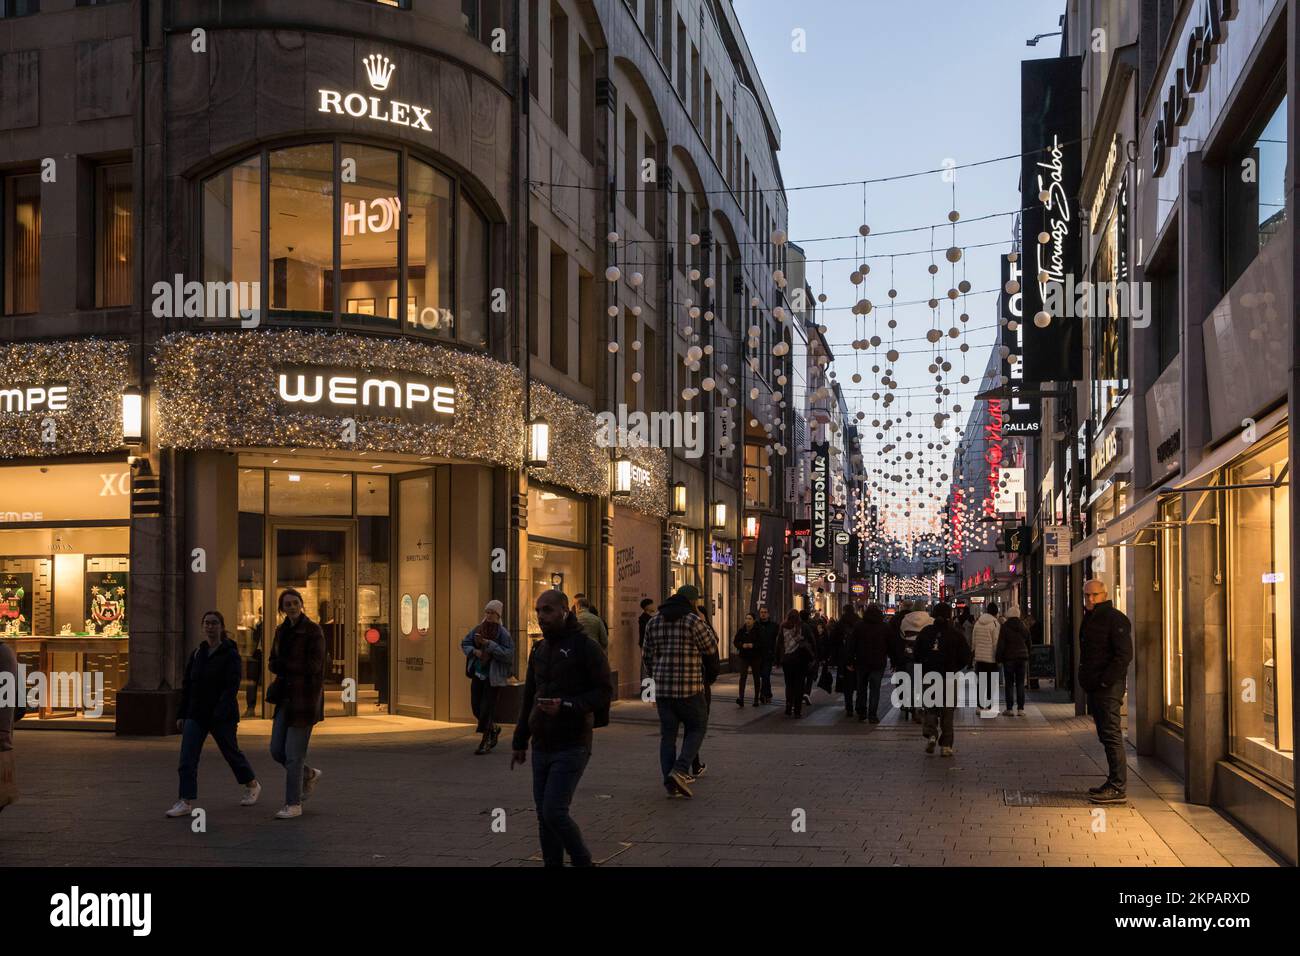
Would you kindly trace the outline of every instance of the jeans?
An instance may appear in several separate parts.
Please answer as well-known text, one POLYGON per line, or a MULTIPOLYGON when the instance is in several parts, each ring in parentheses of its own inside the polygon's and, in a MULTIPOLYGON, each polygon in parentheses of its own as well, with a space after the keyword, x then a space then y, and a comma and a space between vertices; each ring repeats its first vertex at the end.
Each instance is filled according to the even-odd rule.
POLYGON ((748 659, 741 656, 740 661, 741 665, 739 681, 738 699, 744 701, 748 676, 753 673, 754 703, 758 704, 762 691, 762 662, 758 659, 748 659))
POLYGON ((856 671, 849 671, 845 666, 837 669, 836 678, 837 682, 842 682, 845 710, 847 714, 855 714, 855 698, 858 692, 858 679, 856 671))
POLYGON ((854 672, 857 680, 857 712, 860 716, 864 714, 870 718, 876 718, 878 714, 883 671, 870 671, 859 670, 854 672))
POLYGON ((301 804, 302 784, 311 769, 305 763, 312 727, 289 727, 287 712, 284 708, 277 708, 273 722, 270 751, 274 760, 286 768, 286 805, 297 805, 301 804))
POLYGON ((702 691, 689 698, 658 698, 656 704, 659 716, 661 733, 660 750, 661 771, 666 784, 669 774, 675 770, 683 774, 691 774, 707 730, 708 712, 705 695, 702 691), (678 727, 684 727, 684 736, 680 753, 676 750, 678 727))
POLYGON ((955 707, 950 706, 942 707, 926 707, 924 715, 923 732, 926 737, 933 737, 938 735, 938 742, 941 747, 952 747, 954 739, 954 721, 955 707))
POLYGON ((785 713, 801 716, 802 712, 805 681, 809 679, 808 674, 809 668, 802 661, 796 662, 782 663, 785 685, 785 713))
POLYGON ((584 746, 555 751, 532 750, 533 788, 538 818, 539 836, 544 864, 548 867, 562 867, 566 850, 573 866, 591 866, 591 854, 584 842, 579 828, 569 811, 574 794, 590 758, 591 750, 584 746))
POLYGON ((772 700, 772 680, 773 662, 771 658, 764 657, 760 666, 761 671, 762 685, 760 698, 765 702, 772 700))
POLYGON ((209 733, 213 737, 221 754, 234 773, 238 783, 245 786, 256 780, 256 775, 246 757, 239 748, 237 740, 237 722, 230 722, 208 728, 191 719, 186 719, 183 728, 179 772, 180 780, 179 795, 182 800, 193 800, 197 798, 198 766, 203 746, 209 733))
POLYGON ((1097 735, 1105 750, 1108 766, 1108 782, 1122 792, 1126 790, 1127 770, 1126 757, 1121 727, 1121 708, 1125 687, 1123 682, 1105 689, 1087 693, 1087 704, 1094 718, 1097 735))
POLYGON ((1023 660, 1009 661, 1004 664, 1006 687, 1005 691, 1006 709, 1012 709, 1014 700, 1016 709, 1023 711, 1025 696, 1025 681, 1028 661, 1023 660))
POLYGON ((490 680, 480 679, 476 677, 471 679, 471 703, 472 711, 477 720, 477 731, 482 734, 491 732, 494 726, 493 719, 496 701, 499 688, 491 685, 490 680))

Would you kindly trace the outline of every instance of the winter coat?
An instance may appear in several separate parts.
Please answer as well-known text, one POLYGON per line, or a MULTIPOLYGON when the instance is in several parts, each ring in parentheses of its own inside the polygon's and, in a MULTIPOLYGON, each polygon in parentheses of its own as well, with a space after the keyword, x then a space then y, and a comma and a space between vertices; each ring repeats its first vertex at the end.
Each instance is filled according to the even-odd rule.
MULTIPOLYGON (((496 687, 506 686, 514 670, 514 644, 511 635, 504 626, 498 625, 495 638, 487 642, 483 648, 491 655, 488 664, 488 679, 491 686, 496 687)), ((475 625, 462 640, 460 646, 467 659, 473 656, 476 650, 474 639, 480 627, 475 625)))
POLYGON ((935 621, 921 632, 916 641, 915 655, 922 668, 922 673, 958 674, 971 664, 971 652, 961 632, 948 621, 935 621))
POLYGON ((577 621, 587 635, 599 644, 607 654, 609 645, 608 630, 602 619, 587 607, 576 613, 577 621))
POLYGON ((608 707, 612 696, 610 667, 607 656, 570 614, 563 630, 556 636, 545 635, 534 645, 528 663, 523 697, 513 737, 512 750, 525 751, 531 738, 535 749, 550 752, 579 747, 590 749, 593 737, 594 712, 608 707), (561 698, 561 710, 556 715, 547 715, 535 705, 538 698, 561 698))
POLYGON ((1093 692, 1125 684, 1128 667, 1134 657, 1130 620, 1109 601, 1104 601, 1083 615, 1080 631, 1078 679, 1084 691, 1093 692))
POLYGON ((831 625, 824 655, 836 668, 843 668, 853 663, 852 659, 853 649, 853 633, 860 621, 856 614, 848 615, 846 615, 831 625))
POLYGON ((762 659, 764 649, 759 626, 757 622, 753 627, 747 628, 743 626, 737 631, 733 639, 733 647, 739 656, 747 662, 755 662, 762 659), (752 645, 746 648, 745 644, 752 645))
POLYGON ((780 625, 775 621, 771 619, 764 621, 760 618, 755 625, 759 635, 759 643, 762 654, 762 661, 771 663, 779 660, 780 625))
POLYGON ((850 662, 858 672, 872 673, 883 672, 886 666, 892 634, 891 630, 879 613, 873 614, 868 613, 855 627, 851 639, 850 662))
POLYGON ((320 626, 302 613, 295 626, 287 618, 277 627, 269 661, 269 668, 283 688, 283 695, 276 707, 276 714, 286 710, 290 727, 309 727, 324 720, 324 684, 327 656, 324 634, 320 626))
POLYGON ((179 718, 194 721, 204 728, 237 724, 239 720, 238 696, 243 674, 242 662, 236 643, 227 636, 223 636, 216 649, 212 650, 206 640, 200 643, 188 660, 183 678, 179 718))
POLYGON ((781 660, 784 668, 785 660, 795 654, 799 655, 804 666, 809 666, 816 661, 816 648, 813 628, 808 624, 801 624, 792 629, 782 625, 780 632, 781 640, 781 660))
POLYGON ((994 663, 996 659, 996 650, 1000 626, 996 617, 985 612, 978 619, 973 627, 971 643, 975 662, 982 663, 994 663))
POLYGON ((996 651, 996 659, 998 663, 1007 663, 1029 660, 1029 633, 1023 621, 1018 617, 1010 617, 1002 624, 999 634, 996 651))

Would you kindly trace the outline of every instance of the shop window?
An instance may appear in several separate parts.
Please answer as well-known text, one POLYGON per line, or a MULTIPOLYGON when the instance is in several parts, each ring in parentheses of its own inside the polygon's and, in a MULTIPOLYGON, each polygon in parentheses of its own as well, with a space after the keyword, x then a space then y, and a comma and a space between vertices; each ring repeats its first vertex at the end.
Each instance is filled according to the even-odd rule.
POLYGON ((528 535, 582 544, 586 543, 586 504, 582 501, 559 492, 534 487, 529 490, 528 517, 528 535))
POLYGON ((686 585, 692 585, 704 592, 700 567, 703 557, 701 550, 702 533, 697 530, 681 527, 672 527, 670 534, 670 569, 673 592, 686 585))
POLYGON ((458 233, 457 250, 456 335, 461 341, 480 347, 487 347, 489 295, 488 256, 488 230, 486 220, 461 193, 458 203, 457 229, 458 233))
POLYGON ((390 547, 389 480, 386 476, 358 474, 356 481, 357 539, 355 641, 357 652, 357 714, 388 712, 390 702, 390 547))
MULTIPOLYGON (((1184 721, 1183 631, 1182 599, 1183 593, 1182 528, 1174 526, 1160 530, 1160 584, 1162 604, 1163 660, 1163 716, 1166 721, 1181 728, 1184 721)), ((1167 523, 1178 523, 1183 517, 1181 496, 1162 503, 1161 520, 1167 523)))
POLYGON ((96 171, 95 215, 96 219, 95 239, 96 285, 95 303, 97 308, 130 306, 132 302, 133 195, 132 168, 130 163, 98 167, 96 171))
POLYGON ((567 375, 569 350, 568 343, 569 319, 568 290, 568 257, 560 246, 552 243, 550 255, 550 309, 549 330, 550 342, 549 363, 557 371, 567 375))
MULTIPOLYGON (((255 289, 260 280, 259 259, 262 239, 261 214, 261 156, 254 156, 205 180, 201 188, 202 218, 202 270, 204 283, 234 283, 229 288, 255 289)), ((238 302, 228 301, 219 313, 228 316, 236 315, 238 302)), ((257 299, 251 292, 243 294, 244 302, 257 299)), ((253 308, 260 307, 260 302, 252 301, 253 308)))
POLYGON ((3 243, 4 265, 4 314, 16 316, 40 311, 40 286, 42 223, 40 178, 38 173, 5 177, 3 181, 3 206, 4 224, 3 243))
POLYGON ((1109 412, 1117 406, 1128 389, 1127 368, 1128 333, 1131 305, 1128 301, 1127 286, 1119 293, 1120 283, 1126 283, 1126 254, 1121 244, 1127 241, 1121 228, 1121 210, 1126 208, 1123 188, 1102 233, 1099 252, 1093 266, 1091 280, 1097 289, 1104 288, 1106 292, 1096 296, 1096 313, 1091 319, 1093 346, 1093 410, 1099 421, 1104 421, 1109 412))
POLYGON ((269 165, 269 212, 270 234, 268 238, 267 271, 270 284, 270 309, 295 318, 325 320, 332 318, 334 307, 334 258, 333 254, 334 182, 333 148, 329 143, 271 151, 269 165))
MULTIPOLYGON (((238 646, 244 668, 238 700, 245 717, 259 714, 260 691, 263 687, 264 660, 267 649, 267 626, 264 603, 265 587, 265 513, 266 470, 240 467, 238 479, 237 577, 238 606, 234 637, 238 646)), ((275 617, 273 613, 270 626, 273 632, 275 617)))
POLYGON ((771 506, 770 479, 765 469, 766 465, 764 447, 746 442, 744 446, 744 482, 746 507, 764 509, 771 506))
POLYGON ((279 516, 327 517, 332 516, 348 517, 352 515, 352 474, 345 472, 316 472, 271 470, 269 474, 269 491, 270 513, 279 516))
POLYGON ((541 637, 534 608, 537 597, 547 589, 559 589, 572 599, 575 594, 586 592, 587 542, 587 504, 582 500, 557 491, 535 487, 528 492, 528 527, 527 570, 530 598, 527 629, 531 639, 541 637))
POLYGON ((1282 97, 1271 110, 1265 111, 1263 119, 1227 161, 1224 169, 1225 265, 1225 289, 1230 289, 1273 237, 1283 230, 1287 220, 1286 195, 1286 179, 1288 156, 1286 98, 1282 97))
POLYGON ((593 165, 596 159, 595 146, 595 60, 593 50, 579 37, 579 143, 582 154, 593 165))
POLYGON ((341 161, 349 172, 341 181, 340 298, 344 321, 395 326, 402 320, 398 299, 399 271, 399 239, 405 217, 401 203, 398 177, 399 155, 394 151, 353 144, 342 144, 341 161))
POLYGON ((1286 469, 1290 442, 1282 438, 1254 452, 1239 465, 1226 469, 1226 482, 1231 485, 1254 483, 1261 487, 1227 491, 1229 657, 1230 679, 1230 755, 1269 777, 1289 791, 1293 786, 1292 659, 1289 485, 1273 485, 1286 469))
POLYGON ((202 274, 206 283, 223 283, 240 304, 207 311, 209 319, 226 322, 238 319, 238 308, 256 308, 269 300, 273 319, 334 324, 336 312, 341 322, 454 339, 481 348, 488 342, 490 222, 453 180, 425 162, 396 150, 351 143, 321 143, 253 156, 202 181, 202 274), (270 288, 258 294, 263 254, 270 288), (260 225, 264 213, 270 221, 269 236, 264 239, 260 225), (404 244, 406 260, 405 286, 400 266, 404 244))

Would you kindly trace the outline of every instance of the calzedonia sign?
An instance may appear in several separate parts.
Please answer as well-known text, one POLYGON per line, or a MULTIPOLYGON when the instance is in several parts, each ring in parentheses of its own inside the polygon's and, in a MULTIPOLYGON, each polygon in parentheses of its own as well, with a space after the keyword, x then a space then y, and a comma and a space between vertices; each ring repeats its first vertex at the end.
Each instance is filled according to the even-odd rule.
MULTIPOLYGON (((432 132, 429 120, 432 109, 406 103, 395 99, 358 92, 348 92, 318 88, 318 112, 370 119, 392 125, 432 132)), ((396 68, 389 58, 378 54, 371 54, 362 60, 370 86, 374 91, 383 92, 387 90, 396 68)))
POLYGON ((829 565, 832 560, 832 551, 829 522, 829 444, 825 442, 812 444, 811 469, 811 552, 809 559, 812 566, 829 565))
POLYGON ((294 412, 333 417, 380 417, 415 422, 431 422, 454 415, 456 410, 456 390, 451 382, 402 371, 374 371, 311 365, 283 365, 274 368, 277 412, 294 412))

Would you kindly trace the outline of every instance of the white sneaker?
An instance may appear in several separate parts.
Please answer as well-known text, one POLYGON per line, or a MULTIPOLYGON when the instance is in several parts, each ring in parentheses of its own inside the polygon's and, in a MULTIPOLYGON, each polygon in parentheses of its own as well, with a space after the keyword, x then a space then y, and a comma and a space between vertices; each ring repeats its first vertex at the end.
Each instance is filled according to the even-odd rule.
POLYGON ((245 787, 243 797, 240 802, 240 806, 251 806, 256 804, 260 796, 262 789, 260 783, 256 780, 250 785, 245 787))
POLYGON ((323 772, 316 768, 311 768, 311 773, 304 778, 302 789, 302 797, 305 799, 310 796, 316 785, 323 776, 323 772))
POLYGON ((273 816, 277 819, 289 819, 299 817, 303 814, 301 803, 296 805, 286 805, 273 816))
POLYGON ((1016 715, 1018 717, 1026 717, 1026 712, 1023 708, 1017 710, 1016 715))
POLYGON ((954 755, 954 747, 941 747, 940 750, 941 756, 946 757, 950 757, 954 755))
POLYGON ((167 811, 165 815, 170 818, 174 818, 184 816, 190 816, 192 808, 190 802, 185 800, 177 800, 175 804, 167 811))

